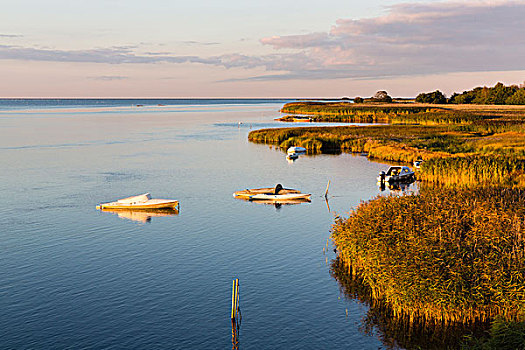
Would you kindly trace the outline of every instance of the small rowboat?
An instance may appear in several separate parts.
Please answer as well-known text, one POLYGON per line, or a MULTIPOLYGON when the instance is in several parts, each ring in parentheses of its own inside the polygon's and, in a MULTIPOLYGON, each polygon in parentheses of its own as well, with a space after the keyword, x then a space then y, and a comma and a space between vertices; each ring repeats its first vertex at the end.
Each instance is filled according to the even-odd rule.
POLYGON ((302 147, 289 147, 287 151, 288 154, 297 153, 304 153, 306 152, 306 148, 302 147))
POLYGON ((137 210, 160 209, 176 209, 179 203, 177 200, 161 199, 151 199, 150 193, 145 193, 145 194, 129 197, 112 202, 106 203, 102 203, 96 206, 96 209, 111 209, 118 210, 122 209, 131 210, 137 210))
POLYGON ((242 191, 238 191, 233 194, 235 198, 247 200, 252 201, 267 201, 276 202, 299 201, 310 201, 311 194, 304 194, 297 190, 284 188, 279 184, 273 188, 269 188, 247 189, 242 191))

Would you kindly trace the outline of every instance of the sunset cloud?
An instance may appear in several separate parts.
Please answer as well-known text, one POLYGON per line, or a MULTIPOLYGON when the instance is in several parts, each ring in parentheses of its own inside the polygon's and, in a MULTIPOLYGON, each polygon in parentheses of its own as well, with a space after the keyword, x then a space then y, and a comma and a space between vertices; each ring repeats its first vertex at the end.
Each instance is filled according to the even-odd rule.
POLYGON ((102 76, 99 76, 89 77, 90 79, 104 81, 116 81, 129 79, 129 77, 125 76, 113 76, 106 75, 102 76))
POLYGON ((312 33, 303 35, 277 36, 261 39, 263 44, 272 46, 275 50, 290 49, 303 52, 305 56, 319 64, 318 68, 313 70, 299 64, 289 70, 290 74, 305 74, 314 77, 323 72, 326 78, 346 77, 350 78, 367 77, 374 78, 399 75, 458 72, 518 70, 525 69, 525 1, 479 1, 477 2, 447 2, 424 4, 420 3, 416 4, 407 3, 391 6, 387 14, 379 17, 363 19, 339 19, 327 33, 312 33))
POLYGON ((18 38, 23 37, 23 35, 17 34, 0 34, 0 38, 18 38))
MULTIPOLYGON (((6 45, 0 45, 0 59, 63 62, 80 62, 110 64, 125 64, 194 63, 233 69, 263 69, 269 74, 247 77, 243 80, 314 79, 373 79, 389 77, 462 72, 477 72, 525 70, 525 1, 483 1, 416 3, 403 3, 388 7, 385 15, 370 18, 354 19, 340 19, 325 32, 314 32, 305 34, 267 37, 260 39, 261 43, 275 52, 258 55, 242 53, 219 54, 214 56, 192 55, 177 55, 170 49, 160 52, 141 52, 139 46, 120 46, 79 50, 67 50, 6 45)), ((187 46, 196 46, 195 53, 199 53, 198 46, 214 45, 220 47, 216 42, 184 41, 187 46)))

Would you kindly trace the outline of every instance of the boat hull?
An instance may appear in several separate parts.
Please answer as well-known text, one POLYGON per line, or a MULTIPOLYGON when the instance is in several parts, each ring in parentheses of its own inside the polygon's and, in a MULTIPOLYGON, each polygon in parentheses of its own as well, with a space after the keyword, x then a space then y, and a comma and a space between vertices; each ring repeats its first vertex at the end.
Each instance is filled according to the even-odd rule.
POLYGON ((116 202, 106 203, 99 204, 96 208, 97 209, 126 210, 140 210, 163 209, 175 209, 179 206, 179 202, 175 200, 171 201, 172 200, 168 201, 150 203, 146 202, 142 203, 132 204, 120 203, 116 202))
POLYGON ((276 195, 275 192, 275 188, 260 188, 256 189, 247 189, 242 191, 238 191, 232 194, 236 199, 242 199, 252 201, 280 202, 295 201, 310 201, 311 194, 306 194, 302 193, 298 190, 285 188, 280 189, 276 195))
POLYGON ((266 194, 259 194, 255 195, 252 195, 249 199, 249 200, 254 201, 259 201, 257 200, 266 201, 280 202, 291 201, 296 201, 301 200, 306 201, 310 201, 311 194, 288 194, 282 195, 278 194, 276 195, 266 194))

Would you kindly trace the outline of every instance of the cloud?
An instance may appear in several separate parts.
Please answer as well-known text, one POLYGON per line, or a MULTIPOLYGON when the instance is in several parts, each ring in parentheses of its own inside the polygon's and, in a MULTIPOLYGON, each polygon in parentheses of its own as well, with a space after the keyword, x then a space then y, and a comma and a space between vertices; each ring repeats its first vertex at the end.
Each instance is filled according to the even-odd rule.
POLYGON ((0 34, 0 38, 18 38, 23 37, 23 35, 17 34, 0 34))
POLYGON ((61 62, 107 63, 108 64, 123 64, 127 63, 136 64, 160 63, 164 62, 173 63, 187 63, 185 62, 212 64, 217 62, 213 59, 201 58, 197 56, 152 55, 142 54, 138 54, 133 51, 134 47, 129 46, 78 50, 66 50, 50 49, 34 48, 6 45, 0 45, 0 59, 61 62))
MULTIPOLYGON (((385 15, 372 18, 354 19, 342 18, 324 32, 262 38, 259 42, 273 49, 273 54, 253 55, 238 53, 204 57, 200 56, 177 55, 166 51, 140 53, 137 46, 125 46, 79 50, 62 50, 50 48, 37 48, 8 45, 0 45, 0 59, 117 64, 195 63, 223 67, 229 69, 245 69, 262 68, 269 73, 261 76, 249 77, 243 80, 338 79, 344 78, 361 79, 375 79, 388 77, 463 72, 510 71, 525 69, 525 0, 507 1, 450 1, 427 3, 402 3, 388 7, 385 15)), ((185 41, 186 45, 215 45, 219 43, 209 42, 185 41)))
POLYGON ((214 45, 218 45, 221 43, 215 42, 202 42, 190 40, 188 41, 182 41, 183 44, 190 45, 196 45, 207 46, 214 45))
POLYGON ((122 80, 129 79, 129 77, 125 76, 95 76, 93 77, 89 77, 89 79, 105 81, 109 81, 122 80))
POLYGON ((525 70, 525 1, 479 1, 475 2, 406 3, 390 6, 387 15, 366 19, 339 19, 327 33, 312 33, 303 35, 277 36, 262 39, 261 43, 272 46, 274 49, 301 52, 310 60, 318 63, 318 68, 312 70, 299 64, 289 70, 290 74, 303 74, 315 77, 321 73, 326 74, 325 78, 335 78, 342 77, 355 78, 366 77, 375 78, 396 75, 408 75, 434 73, 519 70, 525 70))

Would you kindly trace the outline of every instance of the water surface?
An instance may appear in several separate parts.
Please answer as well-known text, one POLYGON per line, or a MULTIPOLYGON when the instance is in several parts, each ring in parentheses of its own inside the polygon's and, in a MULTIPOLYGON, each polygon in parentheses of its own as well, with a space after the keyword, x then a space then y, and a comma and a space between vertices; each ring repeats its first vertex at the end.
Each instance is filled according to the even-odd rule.
POLYGON ((301 157, 290 165, 281 150, 247 142, 247 132, 261 127, 296 126, 272 121, 279 116, 280 100, 266 103, 189 103, 167 108, 141 109, 115 106, 61 109, 46 105, 28 108, 5 108, 0 114, 0 187, 3 203, 0 207, 0 348, 133 348, 222 349, 231 347, 230 303, 232 278, 239 278, 243 320, 240 335, 240 349, 305 349, 338 348, 377 349, 382 345, 376 336, 368 336, 359 330, 367 308, 355 300, 345 299, 336 280, 330 274, 331 248, 324 252, 334 215, 345 213, 360 202, 380 193, 374 178, 385 165, 368 161, 365 157, 346 154, 301 157), (180 200, 180 212, 176 215, 130 218, 95 210, 95 204, 149 191, 156 198, 172 198, 180 200), (311 203, 278 207, 235 200, 231 193, 245 188, 274 186, 277 182, 313 194, 311 203), (323 197, 327 181, 331 179, 329 209, 323 197))

